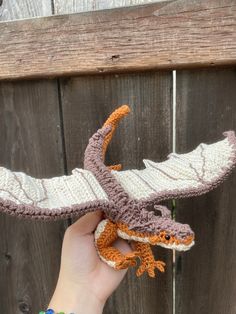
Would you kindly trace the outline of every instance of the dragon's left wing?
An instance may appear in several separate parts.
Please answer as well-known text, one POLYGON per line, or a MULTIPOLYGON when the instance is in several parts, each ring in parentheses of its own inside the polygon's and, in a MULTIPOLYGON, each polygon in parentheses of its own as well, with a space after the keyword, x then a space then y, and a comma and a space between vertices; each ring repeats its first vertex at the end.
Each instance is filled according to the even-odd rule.
POLYGON ((173 153, 168 156, 168 160, 161 162, 155 162, 148 160, 143 160, 146 168, 142 170, 112 171, 114 176, 129 195, 134 199, 145 202, 158 202, 162 200, 173 198, 179 198, 193 196, 203 194, 213 189, 230 173, 236 162, 236 139, 233 131, 224 132, 225 139, 210 145, 205 144, 201 144, 194 150, 185 154, 179 154, 173 153))

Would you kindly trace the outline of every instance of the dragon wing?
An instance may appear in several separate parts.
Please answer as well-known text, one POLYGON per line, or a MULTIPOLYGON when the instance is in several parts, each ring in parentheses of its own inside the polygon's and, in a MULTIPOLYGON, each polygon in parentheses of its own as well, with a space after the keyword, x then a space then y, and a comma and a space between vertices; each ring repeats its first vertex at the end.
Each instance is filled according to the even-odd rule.
POLYGON ((122 187, 132 198, 144 203, 155 202, 172 198, 180 198, 194 196, 206 193, 214 188, 230 173, 236 162, 236 139, 233 131, 224 132, 225 139, 210 145, 205 144, 201 144, 194 150, 185 154, 179 154, 173 153, 169 155, 167 160, 163 162, 155 162, 148 160, 143 160, 146 168, 142 170, 112 171, 113 174, 122 187))
POLYGON ((44 179, 40 179, 34 178, 22 172, 15 172, 0 166, 0 211, 6 212, 13 215, 36 218, 66 218, 74 215, 81 216, 89 212, 99 209, 106 210, 109 206, 108 197, 92 173, 88 171, 77 168, 73 170, 71 175, 67 176, 62 176, 44 179))
MULTIPOLYGON (((110 202, 107 195, 96 178, 91 171, 75 168, 70 176, 63 176, 46 179, 42 179, 34 178, 22 172, 14 172, 4 167, 0 167, 0 211, 13 215, 22 216, 32 218, 41 218, 45 219, 50 218, 65 218, 75 216, 79 217, 87 213, 98 209, 102 210, 106 213, 115 205, 110 202)), ((110 116, 105 123, 104 126, 108 125, 112 127, 106 137, 103 144, 103 156, 104 158, 107 146, 110 141, 118 123, 121 118, 128 114, 130 110, 128 106, 124 105, 114 112, 110 116)), ((119 164, 114 168, 119 170, 119 164)))

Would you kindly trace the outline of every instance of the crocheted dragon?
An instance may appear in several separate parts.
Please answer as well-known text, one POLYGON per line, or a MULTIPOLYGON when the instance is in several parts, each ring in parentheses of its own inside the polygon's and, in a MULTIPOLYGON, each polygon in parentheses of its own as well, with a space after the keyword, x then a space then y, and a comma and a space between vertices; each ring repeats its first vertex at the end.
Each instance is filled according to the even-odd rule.
POLYGON ((135 266, 137 258, 141 259, 137 272, 138 277, 147 271, 150 277, 155 277, 155 268, 163 273, 165 264, 161 261, 155 261, 150 245, 158 245, 165 248, 183 251, 189 250, 194 244, 194 234, 189 225, 179 223, 172 219, 170 210, 159 203, 164 200, 195 196, 205 193, 215 188, 230 173, 236 162, 236 139, 233 131, 225 132, 225 139, 211 145, 201 144, 193 151, 185 154, 171 153, 165 162, 155 162, 144 159, 145 169, 120 171, 121 165, 106 167, 104 164, 105 152, 120 119, 129 113, 129 107, 125 105, 113 112, 103 126, 91 138, 85 152, 84 169, 75 168, 70 176, 63 176, 46 179, 38 179, 21 172, 14 172, 3 167, 0 168, 0 210, 9 214, 23 217, 48 219, 65 218, 75 216, 79 217, 87 213, 99 209, 104 212, 105 219, 100 222, 95 232, 95 244, 100 258, 106 263, 117 270, 135 266), (134 252, 123 254, 111 245, 118 237, 128 240, 132 240, 134 244, 134 252))

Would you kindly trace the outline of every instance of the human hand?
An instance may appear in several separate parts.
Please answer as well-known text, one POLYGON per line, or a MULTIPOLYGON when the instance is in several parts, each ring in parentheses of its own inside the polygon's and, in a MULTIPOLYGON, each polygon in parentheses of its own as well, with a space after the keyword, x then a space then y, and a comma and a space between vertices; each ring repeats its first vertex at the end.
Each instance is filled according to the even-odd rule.
MULTIPOLYGON (((94 243, 94 236, 93 232, 101 219, 101 211, 88 214, 78 220, 66 230, 64 237, 62 249, 60 273, 55 291, 48 307, 53 309, 57 312, 62 311, 66 313, 85 314, 98 314, 102 313, 104 305, 107 299, 118 286, 125 275, 127 270, 115 270, 101 261, 97 253, 94 243)), ((114 246, 124 253, 130 252, 132 248, 123 240, 120 239, 114 243, 114 246)))

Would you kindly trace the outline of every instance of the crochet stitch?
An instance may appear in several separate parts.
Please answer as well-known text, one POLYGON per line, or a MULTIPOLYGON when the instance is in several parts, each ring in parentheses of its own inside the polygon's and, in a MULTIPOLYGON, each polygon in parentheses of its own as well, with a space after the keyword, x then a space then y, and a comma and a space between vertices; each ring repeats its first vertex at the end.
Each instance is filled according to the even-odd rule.
POLYGON ((155 269, 164 272, 165 263, 161 261, 155 261, 150 245, 158 245, 166 248, 186 251, 194 245, 194 234, 189 225, 180 223, 172 220, 170 210, 159 203, 163 200, 201 195, 215 188, 229 175, 236 163, 236 139, 233 131, 225 132, 225 139, 210 145, 201 144, 191 152, 183 154, 171 153, 167 160, 162 162, 155 162, 148 160, 144 160, 145 168, 141 170, 129 170, 121 171, 121 165, 114 165, 107 167, 104 163, 106 151, 113 134, 120 120, 130 112, 129 106, 124 105, 113 112, 101 128, 91 138, 85 152, 84 161, 84 169, 75 168, 70 176, 63 176, 46 179, 38 179, 21 172, 15 172, 0 166, 0 210, 11 215, 40 219, 49 219, 66 218, 75 216, 79 217, 89 212, 99 209, 105 213, 105 219, 100 222, 95 233, 95 244, 100 258, 110 266, 116 269, 123 269, 137 264, 137 257, 141 261, 136 273, 139 277, 146 271, 150 277, 155 277, 155 269), (111 245, 118 237, 134 241, 134 251, 128 254, 123 254, 111 245))

